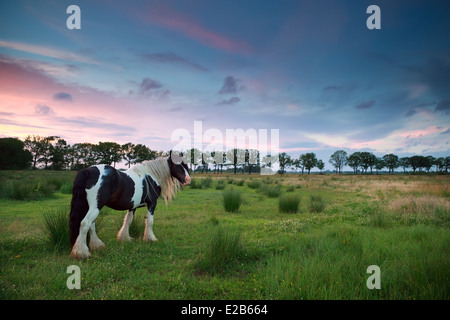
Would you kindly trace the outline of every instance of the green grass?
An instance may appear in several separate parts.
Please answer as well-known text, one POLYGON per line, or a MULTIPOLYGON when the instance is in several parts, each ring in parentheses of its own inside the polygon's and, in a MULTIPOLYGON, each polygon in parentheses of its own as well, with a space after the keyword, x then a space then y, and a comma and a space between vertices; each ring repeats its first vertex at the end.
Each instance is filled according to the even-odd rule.
POLYGON ((230 212, 237 212, 241 206, 242 202, 241 192, 232 188, 229 189, 224 191, 223 194, 223 203, 225 211, 230 212))
POLYGON ((325 207, 325 203, 322 197, 323 196, 317 195, 310 194, 309 204, 309 208, 310 212, 319 213, 323 211, 325 207))
POLYGON ((279 208, 280 212, 291 213, 297 213, 299 209, 300 200, 300 196, 296 194, 288 193, 290 194, 286 194, 279 197, 279 208))
MULTIPOLYGON (((198 189, 184 188, 167 208, 160 200, 155 212, 154 232, 159 241, 149 243, 142 240, 146 209, 137 209, 130 232, 135 241, 122 243, 115 240, 126 212, 103 209, 96 223, 97 233, 107 248, 93 252, 90 259, 77 261, 69 257, 70 248, 63 239, 70 205, 71 195, 61 193, 61 188, 75 173, 42 171, 0 172, 1 182, 39 181, 53 192, 50 196, 23 200, 0 198, 0 299, 90 300, 95 299, 240 299, 250 300, 271 299, 399 299, 404 300, 423 299, 450 300, 450 239, 449 224, 450 200, 445 191, 450 182, 449 176, 386 176, 284 175, 281 182, 278 175, 261 179, 262 185, 281 186, 297 185, 301 181, 302 188, 272 198, 249 185, 260 177, 244 175, 245 184, 234 189, 241 197, 239 214, 231 214, 223 207, 223 191, 213 187, 220 181, 232 180, 222 175, 212 176, 212 187, 198 189), (299 214, 287 214, 279 211, 279 203, 286 195, 300 196, 299 214), (66 287, 67 269, 72 264, 81 268, 81 290, 70 290, 66 287), (381 289, 368 290, 366 283, 369 276, 366 272, 369 265, 378 265, 381 271, 381 289), (310 210, 310 195, 320 195, 325 206, 320 212, 310 210), (51 237, 47 232, 54 229, 51 237)), ((193 176, 200 181, 209 176, 193 176)))
POLYGON ((198 263, 197 267, 201 271, 207 272, 211 274, 223 273, 234 267, 239 267, 239 263, 245 256, 245 251, 241 237, 241 232, 233 230, 229 231, 225 230, 221 225, 215 228, 210 237, 207 249, 203 256, 198 263))

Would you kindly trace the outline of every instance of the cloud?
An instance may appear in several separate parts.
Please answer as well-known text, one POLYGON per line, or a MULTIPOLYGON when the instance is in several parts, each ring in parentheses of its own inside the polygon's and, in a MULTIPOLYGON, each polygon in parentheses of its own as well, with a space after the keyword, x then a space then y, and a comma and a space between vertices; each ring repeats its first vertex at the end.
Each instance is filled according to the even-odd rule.
POLYGON ((182 57, 172 52, 167 52, 165 53, 149 53, 140 55, 141 58, 147 61, 159 63, 170 64, 174 64, 184 66, 203 72, 207 72, 208 69, 199 64, 194 62, 189 59, 182 57))
POLYGON ((435 108, 435 112, 442 111, 447 113, 450 109, 450 101, 449 99, 446 99, 442 100, 437 104, 435 108))
POLYGON ((73 100, 72 95, 68 93, 64 92, 59 92, 53 95, 53 100, 58 101, 68 101, 72 102, 73 100))
POLYGON ((441 134, 450 134, 450 128, 445 131, 441 132, 441 134))
POLYGON ((164 86, 158 81, 150 78, 144 78, 139 85, 137 92, 130 90, 129 93, 130 96, 137 95, 143 97, 148 97, 146 98, 153 97, 159 99, 159 100, 167 98, 170 93, 170 91, 166 89, 163 89, 164 86))
POLYGON ((240 98, 238 97, 230 97, 232 98, 223 100, 216 105, 231 105, 239 102, 240 100, 240 98))
POLYGON ((238 80, 232 76, 227 76, 224 80, 224 82, 222 87, 219 91, 218 93, 221 94, 236 94, 238 90, 238 80))
POLYGON ((155 80, 148 78, 144 78, 141 83, 138 91, 140 94, 144 94, 149 91, 162 88, 162 84, 159 82, 155 80))
POLYGON ((344 88, 345 87, 339 86, 328 86, 324 88, 323 87, 323 91, 329 91, 340 90, 344 88))
POLYGON ((40 116, 45 116, 54 115, 54 112, 52 108, 48 106, 44 105, 37 105, 35 108, 35 115, 40 116))
POLYGON ((361 103, 356 106, 357 109, 366 109, 371 108, 374 104, 375 106, 375 100, 369 100, 371 101, 363 102, 361 103))
POLYGON ((405 117, 410 117, 418 113, 417 112, 415 109, 411 109, 409 110, 405 113, 405 117))
POLYGON ((42 46, 32 45, 24 43, 4 41, 0 40, 0 46, 12 49, 31 53, 47 57, 54 58, 61 60, 74 61, 90 64, 100 64, 91 58, 65 51, 58 50, 42 46))
MULTIPOLYGON (((245 42, 239 41, 213 31, 201 25, 186 14, 178 12, 172 8, 166 7, 159 7, 156 11, 153 7, 145 14, 144 19, 148 22, 162 27, 167 28, 182 34, 208 47, 228 52, 234 53, 247 54, 251 52, 249 45, 245 42)), ((137 14, 142 17, 142 12, 137 14)))

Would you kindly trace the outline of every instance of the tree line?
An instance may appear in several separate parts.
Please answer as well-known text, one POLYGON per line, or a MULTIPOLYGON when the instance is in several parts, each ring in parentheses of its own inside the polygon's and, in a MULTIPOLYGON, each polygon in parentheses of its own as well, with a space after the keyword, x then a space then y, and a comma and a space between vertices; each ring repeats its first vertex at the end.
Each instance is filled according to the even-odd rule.
MULTIPOLYGON (((35 169, 39 168, 55 170, 79 170, 97 164, 106 164, 115 166, 124 160, 126 167, 169 154, 166 152, 153 150, 142 144, 125 143, 121 145, 115 142, 81 143, 70 145, 63 139, 57 136, 42 137, 38 136, 28 136, 23 141, 16 138, 0 138, 0 169, 35 169)), ((338 150, 330 156, 329 162, 334 168, 337 174, 341 174, 344 167, 349 166, 355 174, 377 173, 386 168, 391 175, 396 169, 402 168, 404 173, 410 169, 414 172, 429 172, 435 166, 435 172, 448 173, 450 165, 450 157, 439 157, 415 155, 410 157, 399 157, 394 154, 389 154, 379 157, 370 152, 355 152, 349 155, 343 150, 338 150)), ((189 149, 184 155, 190 160, 191 170, 205 172, 222 173, 224 168, 236 174, 238 172, 259 173, 262 168, 267 167, 271 168, 273 159, 269 156, 260 159, 259 151, 250 149, 233 149, 222 153, 214 151, 207 155, 196 149, 189 149)), ((302 154, 297 158, 283 152, 278 155, 278 173, 284 173, 289 170, 309 174, 313 168, 317 168, 322 172, 325 166, 324 160, 318 159, 314 152, 302 154)))

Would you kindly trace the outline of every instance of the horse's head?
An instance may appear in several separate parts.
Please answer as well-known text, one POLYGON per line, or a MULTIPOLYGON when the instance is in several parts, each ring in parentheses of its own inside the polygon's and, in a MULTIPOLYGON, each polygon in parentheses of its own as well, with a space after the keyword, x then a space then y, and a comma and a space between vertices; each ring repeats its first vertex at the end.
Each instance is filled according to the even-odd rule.
POLYGON ((189 170, 184 158, 183 158, 182 154, 178 155, 176 153, 172 153, 172 151, 171 150, 169 155, 168 162, 168 163, 171 175, 174 177, 184 185, 186 185, 190 184, 191 180, 190 176, 189 175, 189 170))

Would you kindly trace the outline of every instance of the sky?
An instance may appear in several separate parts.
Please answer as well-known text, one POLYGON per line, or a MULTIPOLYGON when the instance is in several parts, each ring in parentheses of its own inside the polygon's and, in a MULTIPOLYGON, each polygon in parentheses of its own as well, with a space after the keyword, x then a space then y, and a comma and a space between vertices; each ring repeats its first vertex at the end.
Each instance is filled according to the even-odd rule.
POLYGON ((421 155, 450 156, 450 4, 446 1, 390 1, 260 0, 68 1, 37 1, 1 0, 0 5, 0 137, 59 136, 70 144, 88 142, 143 143, 151 149, 169 151, 182 140, 171 137, 181 129, 190 133, 193 144, 195 123, 201 123, 202 148, 217 141, 205 134, 209 128, 226 135, 226 129, 263 130, 279 132, 279 150, 296 157, 303 153, 313 152, 326 163, 325 169, 333 169, 327 160, 334 151, 342 149, 348 152, 369 151, 380 157, 390 152, 401 156, 421 155), (373 3, 380 8, 380 29, 369 29, 365 23, 372 14, 365 11, 373 3), (69 29, 66 23, 73 13, 65 11, 72 3, 80 7, 80 29, 69 29))

